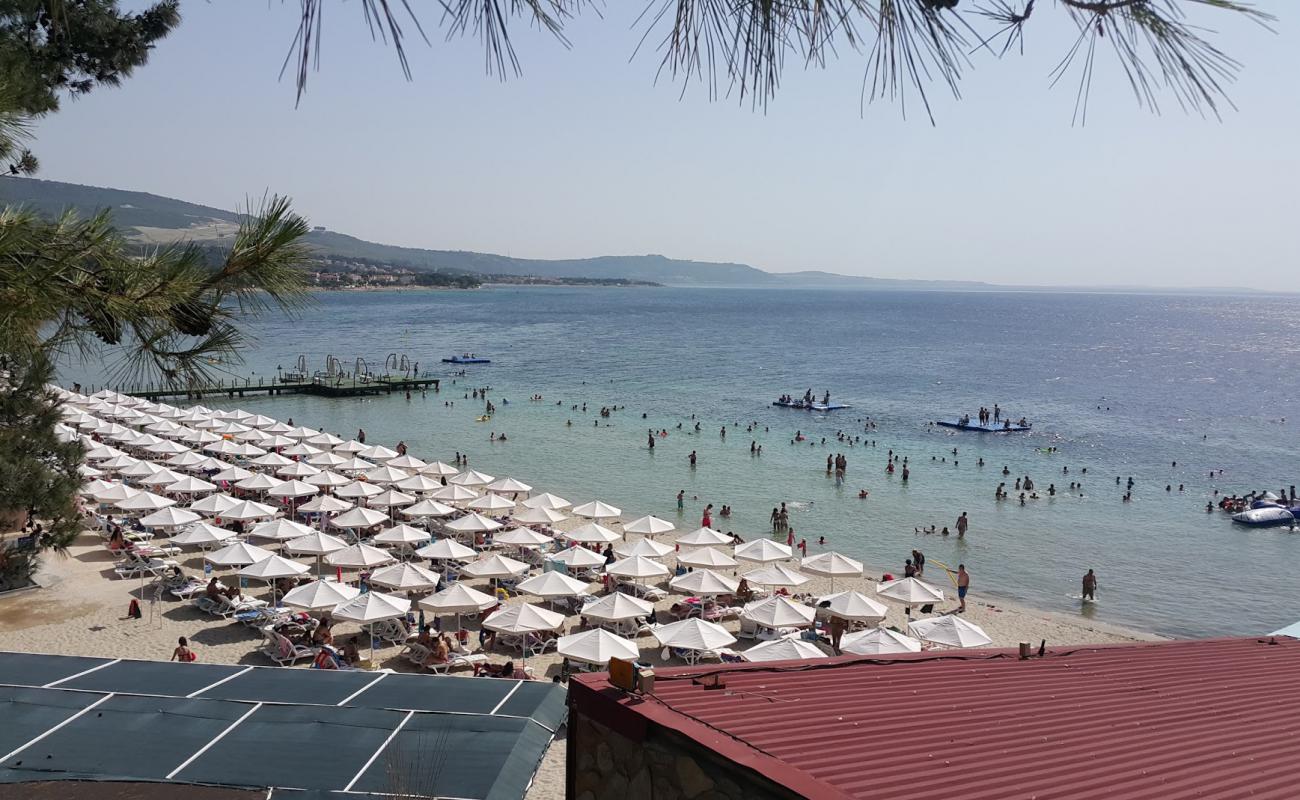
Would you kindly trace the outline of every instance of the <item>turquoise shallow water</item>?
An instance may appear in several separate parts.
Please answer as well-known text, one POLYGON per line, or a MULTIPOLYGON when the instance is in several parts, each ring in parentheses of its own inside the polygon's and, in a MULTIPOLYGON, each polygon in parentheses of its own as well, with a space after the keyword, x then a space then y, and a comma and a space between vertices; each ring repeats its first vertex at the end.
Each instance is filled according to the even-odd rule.
MULTIPOLYGON (((1280 530, 1246 531, 1203 509, 1214 489, 1237 492, 1296 484, 1300 321, 1295 299, 1083 294, 540 288, 509 287, 469 292, 324 293, 300 319, 268 318, 251 322, 258 339, 240 372, 269 376, 303 353, 314 370, 331 354, 350 365, 359 354, 377 369, 389 353, 403 353, 446 379, 441 394, 338 400, 305 397, 245 398, 240 407, 351 436, 364 427, 372 443, 405 440, 415 454, 449 460, 455 451, 469 452, 472 466, 495 475, 511 475, 576 501, 598 497, 632 512, 675 518, 674 494, 684 488, 690 501, 678 527, 695 528, 703 503, 731 504, 735 515, 715 525, 749 535, 764 532, 771 508, 781 500, 802 504, 791 520, 799 535, 896 571, 913 546, 950 565, 963 560, 974 575, 975 590, 1045 608, 1179 636, 1266 632, 1300 618, 1299 536, 1280 530), (953 434, 925 424, 995 403, 1035 424, 1030 435, 953 434), (1020 504, 993 500, 1003 465, 1034 478, 1041 495, 1055 482, 1059 496, 1020 504), (854 408, 824 415, 771 407, 771 399, 810 387, 854 408), (494 361, 454 380, 439 358, 462 350, 487 355, 494 361), (973 520, 966 540, 914 534, 917 525, 950 525, 963 509, 973 520), (474 422, 482 404, 463 397, 469 386, 490 384, 499 412, 490 423, 474 422), (1078 578, 1090 567, 1100 575, 1099 603, 1081 609, 1078 578), (883 472, 889 448, 911 458, 909 484, 883 472), (840 451, 849 459, 848 480, 839 488, 825 472, 826 456, 840 451), (1133 503, 1122 504, 1115 476, 1137 480, 1133 503), (875 440, 876 447, 836 443, 839 429, 875 440), (652 452, 646 447, 647 427, 671 430, 652 452), (627 406, 595 427, 601 405, 627 406), (489 431, 509 433, 506 443, 489 443, 489 431), (815 443, 790 444, 796 429, 815 443), (1075 479, 1083 482, 1082 496, 1065 491, 1075 479), (761 458, 750 456, 751 440, 764 446, 761 458), (686 463, 691 449, 700 455, 696 470, 686 463), (703 429, 691 435, 692 413, 703 429)), ((87 365, 68 365, 63 379, 102 383, 102 375, 87 365)))

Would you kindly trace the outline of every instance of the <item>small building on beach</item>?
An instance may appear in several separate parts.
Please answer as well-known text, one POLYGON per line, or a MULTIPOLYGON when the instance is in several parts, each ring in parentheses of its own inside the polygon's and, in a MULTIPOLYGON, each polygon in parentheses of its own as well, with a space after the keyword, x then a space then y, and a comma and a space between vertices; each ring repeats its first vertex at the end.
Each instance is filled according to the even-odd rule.
POLYGON ((1300 640, 1282 635, 1248 638, 1049 648, 1041 654, 1002 650, 949 650, 900 655, 658 669, 651 694, 629 694, 611 686, 605 674, 587 674, 571 679, 566 783, 569 800, 724 800, 784 798, 906 798, 910 800, 1092 800, 1297 797, 1295 765, 1300 762, 1300 696, 1293 690, 1300 671, 1300 640))

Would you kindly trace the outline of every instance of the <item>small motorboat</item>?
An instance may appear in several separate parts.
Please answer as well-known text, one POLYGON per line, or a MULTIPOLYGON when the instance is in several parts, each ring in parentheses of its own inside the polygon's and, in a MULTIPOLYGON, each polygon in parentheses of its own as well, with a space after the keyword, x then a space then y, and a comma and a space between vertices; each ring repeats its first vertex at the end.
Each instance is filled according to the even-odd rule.
POLYGON ((1295 524, 1297 520, 1295 511, 1300 509, 1300 505, 1294 509, 1290 509, 1279 506, 1253 508, 1232 515, 1232 522, 1251 527, 1269 527, 1295 524))

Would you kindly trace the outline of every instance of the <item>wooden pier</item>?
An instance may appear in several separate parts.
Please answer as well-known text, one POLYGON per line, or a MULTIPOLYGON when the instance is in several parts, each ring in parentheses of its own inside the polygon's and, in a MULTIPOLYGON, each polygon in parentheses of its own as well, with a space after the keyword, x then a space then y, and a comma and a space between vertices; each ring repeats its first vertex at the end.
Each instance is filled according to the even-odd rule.
POLYGON ((440 390, 439 378, 392 375, 337 375, 332 376, 323 375, 297 380, 274 377, 268 380, 262 378, 226 379, 195 386, 171 386, 150 384, 142 387, 111 387, 120 393, 153 401, 168 398, 198 399, 215 396, 234 398, 252 395, 306 394, 337 398, 411 391, 440 390))

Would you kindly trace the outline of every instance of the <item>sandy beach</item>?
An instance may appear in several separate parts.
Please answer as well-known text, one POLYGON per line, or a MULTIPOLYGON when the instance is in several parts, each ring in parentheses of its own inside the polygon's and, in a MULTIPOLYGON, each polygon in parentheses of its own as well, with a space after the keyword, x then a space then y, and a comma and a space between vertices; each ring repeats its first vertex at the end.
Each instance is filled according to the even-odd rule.
MULTIPOLYGON (((40 587, 0 597, 0 650, 159 660, 168 659, 179 635, 188 637, 201 662, 264 665, 272 663, 258 651, 261 635, 250 627, 205 616, 187 602, 168 600, 152 603, 153 591, 141 592, 141 581, 114 578, 113 559, 96 533, 84 534, 65 559, 49 555, 39 575, 40 587), (141 599, 143 619, 128 618, 127 607, 132 598, 141 599)), ((1160 638, 1139 632, 980 600, 977 587, 969 598, 966 618, 984 628, 998 648, 1045 640, 1051 645, 1113 643, 1160 638)), ((550 800, 564 796, 564 742, 558 739, 541 765, 528 798, 550 800)), ((418 669, 400 655, 401 647, 379 647, 375 658, 376 667, 414 673, 418 669)), ((549 679, 560 671, 560 656, 549 653, 527 661, 540 679, 549 679)), ((682 664, 677 659, 665 663, 654 640, 645 634, 638 640, 643 660, 655 664, 682 664)), ((837 578, 834 587, 837 592, 852 588, 874 597, 874 580, 837 578)), ((202 575, 202 554, 187 554, 178 559, 188 573, 202 575)), ((799 590, 821 595, 831 590, 829 578, 815 578, 799 590)), ((890 603, 887 624, 906 627, 901 607, 890 603)), ((341 640, 360 629, 341 622, 336 630, 341 640)), ((518 654, 500 650, 490 655, 499 663, 518 654)), ((942 573, 930 576, 937 586, 951 587, 942 573)), ((666 610, 679 595, 671 595, 655 607, 666 610)), ((742 650, 754 643, 741 640, 733 649, 742 650)), ((724 625, 734 632, 739 623, 732 619, 724 625)), ((672 542, 672 535, 656 536, 657 541, 672 542)), ((260 596, 266 591, 255 587, 249 591, 260 596)), ((486 582, 476 582, 474 587, 487 590, 486 582)), ((570 629, 578 623, 576 617, 569 617, 570 629)), ((935 610, 955 607, 955 600, 935 610)))

